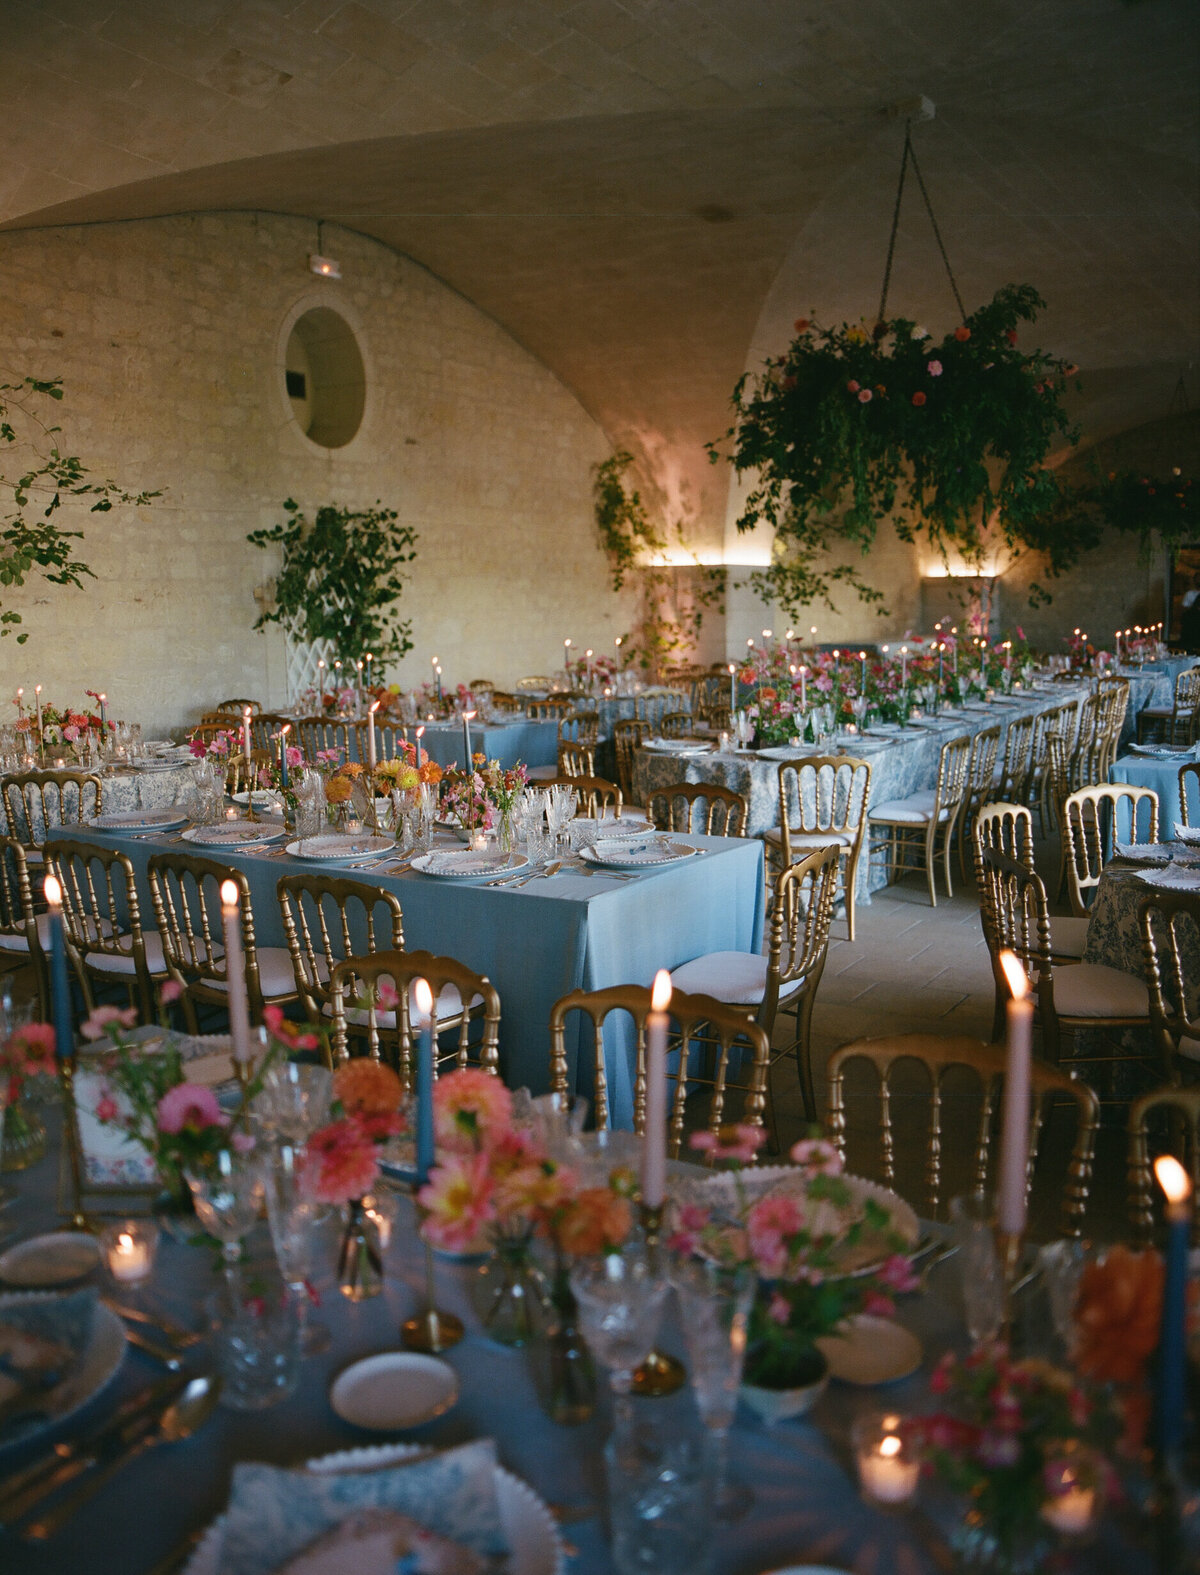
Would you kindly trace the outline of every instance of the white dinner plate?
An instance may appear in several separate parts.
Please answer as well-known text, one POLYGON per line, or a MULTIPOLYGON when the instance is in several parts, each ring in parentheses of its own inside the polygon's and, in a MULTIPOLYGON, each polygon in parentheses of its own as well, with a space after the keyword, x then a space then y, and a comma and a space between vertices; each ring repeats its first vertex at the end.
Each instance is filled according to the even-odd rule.
POLYGON ((592 840, 596 842, 609 842, 613 840, 633 840, 643 838, 654 834, 656 828, 647 820, 623 815, 620 820, 608 819, 596 822, 592 840))
POLYGON ((797 760, 812 752, 814 746, 804 745, 800 746, 774 746, 760 749, 756 752, 759 757, 765 759, 784 762, 797 760))
POLYGON ((1130 743, 1129 748, 1131 752, 1144 756, 1156 759, 1170 760, 1192 755, 1191 745, 1176 746, 1130 743))
POLYGON ((26 1287, 45 1287, 65 1285, 83 1278, 99 1265, 99 1251, 95 1238, 85 1233, 63 1231, 37 1236, 16 1244, 0 1255, 0 1278, 11 1285, 26 1287))
POLYGON ((289 842, 285 848, 288 854, 301 860, 320 863, 355 863, 378 858, 395 849, 394 838, 365 834, 356 836, 334 833, 323 833, 315 837, 289 842))
POLYGON ((649 752, 682 757, 711 753, 714 749, 714 744, 707 741, 691 739, 681 739, 675 740, 650 738, 642 743, 641 747, 649 752))
POLYGON ((907 1328, 889 1319, 862 1314, 846 1320, 834 1335, 819 1338, 814 1342, 825 1357, 832 1377, 857 1386, 870 1386, 894 1382, 910 1376, 920 1367, 923 1353, 919 1340, 907 1328))
MULTIPOLYGON (((506 1567, 508 1575, 565 1575, 566 1556, 553 1514, 539 1495, 520 1478, 498 1466, 494 1473, 498 1507, 505 1536, 511 1551, 506 1567)), ((306 1461, 309 1471, 340 1472, 378 1469, 410 1459, 425 1452, 424 1445, 390 1444, 343 1451, 306 1461)), ((212 1523, 184 1570, 183 1575, 220 1575, 223 1516, 212 1523)))
POLYGON ((597 867, 618 870, 634 870, 659 867, 677 862, 695 855, 698 850, 687 844, 670 841, 664 837, 653 838, 635 838, 612 839, 597 846, 584 846, 581 850, 581 858, 597 867))
POLYGON ((1114 851, 1118 857, 1129 862, 1151 865, 1165 865, 1169 863, 1175 850, 1172 844, 1155 843, 1151 844, 1129 843, 1114 841, 1114 851))
POLYGON ((459 850, 436 851, 418 856, 411 861, 411 867, 420 873, 435 879, 472 882, 485 880, 503 874, 514 873, 529 867, 529 861, 524 854, 463 849, 459 850))
MULTIPOLYGON (((39 1407, 46 1411, 48 1420, 39 1427, 20 1431, 10 1442, 0 1442, 0 1451, 18 1444, 27 1444, 46 1428, 59 1425, 99 1394, 115 1374, 123 1358, 126 1342, 124 1330, 119 1318, 102 1302, 95 1305, 90 1339, 80 1358, 56 1387, 39 1397, 39 1407)), ((39 1291, 0 1296, 0 1322, 6 1307, 51 1300, 59 1293, 39 1291)))
POLYGON ((420 1425, 446 1413, 458 1402, 459 1384, 454 1368, 435 1357, 402 1351, 383 1352, 354 1362, 337 1376, 330 1389, 330 1403, 335 1413, 345 1421, 362 1428, 380 1431, 396 1431, 420 1425))
POLYGON ((240 847, 253 847, 267 845, 282 839, 286 834, 282 823, 240 821, 219 823, 207 826, 192 827, 182 833, 183 840, 203 846, 240 847))
POLYGON ((185 826, 188 819, 187 815, 174 807, 156 810, 145 809, 102 813, 89 818, 88 825, 97 829, 115 831, 169 831, 185 826))
MULTIPOLYGON (((271 790, 265 789, 255 789, 253 793, 254 808, 257 810, 273 806, 279 806, 282 802, 281 796, 271 790)), ((231 794, 232 802, 243 807, 247 804, 249 796, 247 792, 243 791, 231 794)))
POLYGON ((1162 869, 1154 868, 1138 871, 1137 878, 1150 885, 1157 888, 1191 891, 1200 890, 1200 868, 1193 865, 1181 865, 1176 863, 1162 869))
POLYGON ((131 761, 130 765, 137 771, 151 774, 173 772, 183 767, 188 763, 182 760, 170 757, 153 756, 148 758, 141 758, 131 761))

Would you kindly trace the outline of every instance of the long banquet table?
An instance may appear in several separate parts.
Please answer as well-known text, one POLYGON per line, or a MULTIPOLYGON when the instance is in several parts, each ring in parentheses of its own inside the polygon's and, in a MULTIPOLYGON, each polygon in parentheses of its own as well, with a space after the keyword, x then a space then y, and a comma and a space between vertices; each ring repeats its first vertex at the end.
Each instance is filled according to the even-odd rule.
MULTIPOLYGON (((152 1575, 170 1552, 222 1512, 234 1462, 251 1459, 292 1466, 336 1450, 399 1440, 442 1448, 480 1437, 495 1438, 502 1464, 525 1480, 549 1503, 576 1510, 561 1533, 576 1553, 566 1564, 568 1575, 614 1575, 605 1526, 602 1450, 612 1419, 605 1398, 591 1421, 570 1429, 553 1425, 539 1407, 528 1354, 502 1347, 483 1336, 468 1293, 474 1267, 438 1261, 437 1303, 466 1322, 466 1338, 443 1357, 458 1375, 461 1393, 455 1408, 433 1422, 399 1433, 368 1433, 340 1420, 329 1406, 328 1389, 333 1377, 353 1359, 398 1347, 398 1325, 422 1306, 423 1259, 412 1233, 408 1201, 402 1201, 400 1220, 385 1258, 385 1292, 356 1306, 339 1297, 331 1278, 336 1237, 330 1239, 317 1285, 323 1303, 315 1313, 334 1336, 330 1350, 302 1362, 300 1385, 291 1397, 268 1411, 239 1412, 220 1407, 194 1438, 144 1454, 129 1464, 49 1542, 26 1542, 0 1530, 0 1568, 8 1575, 152 1575)), ((911 1412, 930 1408, 928 1376, 942 1351, 962 1345, 956 1257, 931 1269, 925 1294, 901 1299, 899 1317, 923 1343, 924 1365, 912 1377, 876 1390, 833 1382, 808 1418, 768 1427, 741 1406, 729 1439, 733 1475, 753 1487, 755 1501, 747 1518, 714 1533, 711 1575, 755 1575, 797 1564, 833 1565, 857 1575, 931 1575, 946 1567, 944 1546, 923 1515, 890 1514, 863 1503, 853 1482, 847 1441, 855 1415, 882 1407, 911 1412)), ((202 1298, 215 1285, 213 1252, 163 1240, 150 1302, 185 1323, 200 1326, 202 1298)), ((64 1438, 104 1420, 117 1403, 163 1375, 158 1363, 129 1347, 109 1386, 52 1436, 64 1438)), ((19 1178, 19 1199, 6 1218, 23 1235, 55 1228, 55 1154, 19 1178)), ((1145 1575, 1150 1563, 1111 1521, 1075 1567, 1095 1575, 1145 1575)), ((635 1402, 639 1417, 670 1428, 697 1428, 690 1388, 667 1400, 635 1402)), ((34 1455, 32 1444, 0 1451, 0 1473, 18 1469, 34 1455)), ((676 1321, 669 1310, 658 1344, 673 1354, 685 1355, 676 1321)), ((207 1347, 200 1344, 189 1351, 188 1370, 206 1371, 207 1347)), ((943 1526, 948 1502, 924 1499, 943 1526)), ((250 1242, 252 1257, 266 1250, 261 1226, 250 1242)))
MULTIPOLYGON (((517 890, 428 878, 415 872, 339 868, 329 872, 385 887, 401 898, 406 947, 453 956, 490 979, 501 996, 501 1065, 508 1084, 545 1091, 549 1074, 548 1018, 554 1002, 569 991, 621 984, 650 985, 658 968, 672 969, 704 953, 721 950, 760 951, 764 912, 762 845, 753 839, 677 838, 702 850, 695 856, 626 881, 567 869, 517 890)), ((215 852, 180 842, 177 834, 143 837, 72 828, 72 834, 124 851, 135 866, 143 915, 153 915, 145 871, 152 852, 170 850, 211 857, 244 870, 249 879, 258 945, 286 945, 275 887, 281 875, 320 873, 318 865, 277 852, 215 852)), ((633 1105, 631 1033, 623 1014, 606 1033, 607 1070, 614 1125, 631 1126, 633 1105)), ((592 1080, 583 1022, 577 1016, 568 1036, 568 1058, 577 1091, 591 1096, 592 1080)))
MULTIPOLYGON (((987 706, 975 704, 956 713, 927 718, 887 737, 868 733, 857 737, 842 737, 829 752, 856 755, 869 760, 872 772, 869 806, 898 799, 934 787, 941 748, 950 737, 972 735, 994 725, 1001 725, 1000 759, 1009 722, 1016 716, 1040 713, 1087 694, 1087 688, 1055 684, 1020 698, 1014 696, 987 706)), ((634 773, 635 797, 643 804, 648 795, 681 780, 716 783, 746 795, 749 805, 748 835, 757 836, 779 824, 778 762, 753 751, 723 754, 715 753, 679 758, 642 749, 636 752, 634 773)), ((863 857, 859 867, 858 890, 861 901, 888 882, 885 863, 863 857)), ((814 747, 803 753, 817 754, 814 747)))

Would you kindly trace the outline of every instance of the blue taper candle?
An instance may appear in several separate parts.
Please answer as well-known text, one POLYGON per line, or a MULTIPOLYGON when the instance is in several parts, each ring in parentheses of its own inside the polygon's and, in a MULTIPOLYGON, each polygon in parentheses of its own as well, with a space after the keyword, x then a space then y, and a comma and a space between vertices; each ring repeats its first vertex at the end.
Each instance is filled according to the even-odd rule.
POLYGON ((62 894, 60 882, 51 874, 45 878, 44 890, 49 912, 51 1006, 55 1033, 56 1053, 60 1061, 69 1059, 74 1054, 74 1034, 69 984, 67 973, 62 911, 62 894))
POLYGON ((1161 1156, 1155 1163, 1155 1174, 1167 1198, 1166 1216, 1168 1227, 1165 1276, 1157 1372, 1156 1442, 1162 1459, 1177 1456, 1183 1446, 1185 1427, 1186 1375, 1186 1309, 1188 1260, 1191 1217, 1190 1197, 1191 1187, 1185 1168, 1172 1156, 1161 1156))
POLYGON ((418 1186, 425 1186, 435 1159, 433 1099, 433 1037, 432 1033, 433 999, 431 988, 425 979, 414 980, 412 991, 412 1013, 418 1026, 416 1160, 418 1186))

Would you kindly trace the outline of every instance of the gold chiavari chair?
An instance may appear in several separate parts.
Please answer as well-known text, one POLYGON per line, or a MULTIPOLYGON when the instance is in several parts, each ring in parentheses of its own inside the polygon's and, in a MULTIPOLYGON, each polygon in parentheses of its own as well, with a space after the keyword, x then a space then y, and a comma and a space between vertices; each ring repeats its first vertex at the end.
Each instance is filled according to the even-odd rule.
POLYGON ((517 692, 532 691, 547 694, 555 688, 552 678, 536 675, 530 675, 519 679, 516 683, 515 688, 517 692))
POLYGON ((232 712, 241 718, 246 708, 251 710, 252 716, 260 714, 262 710, 260 702, 246 698, 233 698, 220 701, 215 708, 216 712, 221 713, 232 712))
POLYGON ((678 739, 689 735, 694 725, 694 718, 687 711, 675 711, 664 713, 659 724, 659 732, 662 737, 672 739, 678 739))
POLYGON ((572 710, 560 719, 558 724, 557 755, 558 775, 595 775, 595 753, 598 745, 599 715, 596 711, 572 710))
MULTIPOLYGON (((764 1125, 770 1046, 767 1032, 742 1012, 711 997, 674 991, 668 1011, 676 1029, 668 1047, 669 1114, 668 1121, 668 1154, 678 1158, 682 1147, 689 1092, 698 1085, 711 1089, 705 1129, 713 1133, 732 1120, 760 1129, 764 1125), (731 1094, 741 1095, 741 1110, 732 1114, 727 1109, 731 1094), (743 1074, 741 1060, 749 1063, 743 1074)), ((651 1009, 651 989, 634 985, 622 985, 592 992, 577 989, 556 1002, 550 1015, 551 1091, 565 1097, 569 1094, 569 1060, 566 1047, 566 1018, 578 1011, 591 1019, 595 1123, 599 1130, 607 1129, 611 1123, 603 1026, 610 1015, 619 1011, 632 1017, 636 1038, 634 1073, 634 1132, 644 1133, 646 1092, 646 1021, 651 1009)))
POLYGON ((1032 715, 1014 716, 1008 724, 1001 765, 993 783, 993 797, 1011 802, 1026 802, 1034 740, 1036 717, 1032 715))
POLYGON ((234 712, 218 711, 202 713, 200 721, 189 730, 189 738, 202 738, 206 743, 219 733, 230 734, 241 734, 241 717, 234 712))
POLYGON ((1042 834, 1047 836, 1056 811, 1055 775, 1050 756, 1050 742, 1052 737, 1059 738, 1065 761, 1069 761, 1074 748, 1079 717, 1079 701, 1073 700, 1043 713, 1035 741, 1035 751, 1031 770, 1030 803, 1037 803, 1042 834))
POLYGON ((926 875, 931 905, 937 906, 935 872, 939 838, 943 846, 943 869, 948 895, 952 895, 950 855, 954 832, 965 792, 971 745, 970 737, 964 736, 947 740, 941 750, 935 788, 881 804, 869 811, 868 818, 871 827, 884 829, 889 882, 898 872, 918 866, 907 862, 908 854, 919 853, 926 875))
POLYGON ((478 678, 470 680, 468 687, 471 693, 480 698, 490 695, 495 691, 495 685, 491 679, 478 678))
POLYGON ((1151 1029, 1162 1058, 1163 1072, 1169 1082, 1179 1083, 1183 1066, 1200 1067, 1200 893, 1158 888, 1139 903, 1139 918, 1149 996, 1151 1029))
POLYGON ((637 750, 653 730, 648 722, 639 718, 624 718, 616 721, 612 727, 617 769, 617 778, 624 798, 633 803, 637 802, 634 791, 634 758, 637 750))
POLYGON ((526 703, 521 696, 508 691, 492 690, 489 697, 490 705, 493 712, 509 712, 518 713, 523 711, 526 703))
POLYGON ((976 819, 983 805, 998 797, 995 786, 996 766, 1001 730, 999 724, 981 730, 973 736, 967 772, 967 781, 959 830, 959 854, 960 876, 965 883, 966 877, 965 857, 967 845, 972 837, 976 819))
POLYGON ((40 867, 43 861, 42 847, 48 830, 64 826, 82 825, 102 810, 103 790, 101 777, 76 771, 56 770, 13 774, 0 779, 9 836, 23 846, 28 864, 40 867))
POLYGON ((1132 843, 1155 843, 1158 839, 1158 795, 1153 790, 1125 784, 1103 784, 1083 788, 1069 795, 1065 801, 1062 831, 1065 852, 1069 899, 1073 913, 1080 917, 1087 917, 1089 895, 1098 886, 1105 862, 1110 855, 1115 838, 1132 843), (1128 816, 1127 831, 1123 825, 1128 816))
POLYGON ((635 701, 635 716, 651 724, 652 730, 656 733, 661 732, 663 718, 669 713, 685 711, 690 698, 684 690, 662 686, 653 686, 646 689, 635 701))
POLYGON ((555 720, 560 721, 569 714, 573 708, 574 696, 569 696, 564 699, 532 699, 527 702, 525 710, 531 720, 555 720))
POLYGON ((1127 678, 1103 677, 1098 681, 1097 696, 1100 706, 1100 718, 1098 732, 1100 747, 1098 764, 1099 775, 1097 779, 1102 782, 1106 780, 1119 751, 1120 738, 1129 703, 1130 687, 1127 678))
MULTIPOLYGON (((1104 1027, 1149 1028, 1149 994, 1143 979, 1100 964, 1078 963, 1054 967, 1048 899, 1041 878, 1019 861, 986 846, 979 854, 982 873, 980 900, 985 912, 983 929, 998 987, 1006 985, 999 954, 1003 948, 1013 952, 1033 976, 1035 1011, 1041 1025, 1044 1059, 1058 1064, 1063 1033, 1104 1027)), ((1106 1057, 1088 1056, 1087 1060, 1142 1060, 1139 1054, 1122 1052, 1106 1057)))
POLYGON ((333 720, 320 717, 299 718, 293 726, 288 740, 302 749, 306 762, 314 762, 319 752, 339 750, 343 764, 353 759, 358 724, 344 720, 333 720))
POLYGON ((592 777, 596 773, 593 747, 567 742, 559 742, 557 765, 543 778, 538 767, 528 773, 530 782, 551 782, 564 778, 592 777))
POLYGON ((499 1075, 498 1043, 501 1005, 499 995, 489 980, 455 959, 422 951, 392 950, 346 959, 335 966, 329 984, 333 1023, 333 1053, 338 1063, 348 1058, 351 1026, 356 1039, 365 1040, 367 1053, 377 1060, 387 1054, 407 1089, 413 1086, 414 1049, 409 1000, 411 984, 420 977, 428 982, 434 997, 436 1022, 434 1076, 443 1068, 460 1069, 474 1062, 491 1075, 499 1075), (390 982, 396 993, 395 1007, 381 999, 381 981, 390 982), (441 1036, 456 1031, 456 1042, 448 1050, 441 1047, 441 1036), (469 1039, 474 1024, 481 1024, 481 1036, 474 1046, 469 1039))
POLYGON ((49 914, 44 912, 39 913, 35 905, 26 852, 21 842, 11 837, 0 836, 0 975, 14 974, 28 966, 33 972, 38 998, 38 1016, 41 1021, 50 1021, 48 979, 46 952, 49 946, 49 914))
POLYGON ((1200 805, 1200 763, 1190 762, 1179 768, 1178 777, 1181 824, 1189 829, 1194 822, 1190 819, 1189 800, 1189 789, 1194 795, 1200 805))
POLYGON ((329 981, 337 964, 351 957, 404 950, 402 909, 398 896, 385 888, 357 880, 314 873, 281 877, 276 886, 282 921, 300 1002, 309 1020, 329 1019, 332 1015, 329 981))
POLYGON ((1200 1087, 1168 1086, 1143 1095, 1132 1103, 1129 1116, 1128 1201, 1135 1239, 1140 1244, 1149 1243, 1154 1235, 1156 1198, 1160 1193, 1153 1176, 1151 1155, 1150 1126, 1152 1119, 1159 1115, 1166 1116, 1170 1140, 1156 1144, 1160 1152, 1174 1152, 1189 1171, 1194 1195, 1200 1187, 1200 1087))
POLYGON ((172 978, 183 988, 183 1008, 190 1033, 198 1032, 196 1002, 228 1008, 228 984, 220 893, 221 883, 231 881, 236 885, 249 1013, 252 1021, 261 1021, 264 1004, 284 1004, 298 998, 291 956, 286 947, 258 947, 248 881, 244 872, 215 861, 182 854, 162 853, 149 857, 148 880, 166 966, 172 978))
POLYGON ((292 719, 277 713, 261 712, 251 718, 251 733, 252 749, 268 752, 274 757, 279 753, 276 738, 284 726, 292 727, 289 737, 294 737, 295 729, 292 719))
POLYGON ((766 955, 728 951, 705 954, 671 971, 672 986, 689 994, 709 995, 741 1010, 756 1021, 773 1041, 777 1016, 781 1008, 795 1015, 795 1037, 781 1049, 772 1051, 771 1066, 784 1057, 794 1055, 808 1120, 817 1119, 811 1059, 811 1017, 826 958, 838 876, 840 849, 829 845, 785 867, 776 879, 770 919, 768 948, 766 955))
POLYGON ((239 753, 231 754, 227 765, 226 776, 227 791, 231 794, 241 793, 258 784, 260 771, 268 770, 278 758, 264 750, 252 749, 249 766, 247 768, 245 757, 239 753))
MULTIPOLYGON (((972 1176, 962 1190, 979 1191, 987 1187, 990 1158, 999 1151, 997 1120, 1007 1064, 1007 1050, 962 1036, 942 1036, 914 1033, 855 1041, 836 1050, 829 1060, 827 1133, 845 1160, 847 1147, 846 1068, 856 1061, 869 1063, 876 1073, 873 1083, 878 1092, 882 1179, 885 1185, 896 1188, 897 1163, 893 1106, 895 1076, 901 1068, 921 1067, 924 1076, 902 1075, 905 1131, 919 1130, 913 1095, 914 1083, 927 1093, 922 1197, 913 1195, 920 1184, 915 1179, 905 1194, 921 1215, 937 1219, 942 1213, 945 1150, 946 1083, 965 1071, 980 1090, 980 1113, 972 1176)), ((1089 1194, 1100 1114, 1099 1099, 1087 1084, 1035 1059, 1031 1068, 1031 1122, 1026 1197, 1031 1191, 1045 1119, 1051 1105, 1073 1103, 1076 1108, 1076 1129, 1064 1183, 1054 1177, 1054 1193, 1062 1196, 1062 1231, 1068 1238, 1080 1238, 1089 1194)))
POLYGON ((154 1021, 156 990, 169 977, 161 938, 155 930, 143 928, 134 870, 129 857, 115 849, 87 842, 59 838, 46 847, 46 861, 61 884, 63 928, 68 949, 89 1014, 96 1006, 94 982, 107 987, 124 984, 143 1021, 154 1021))
POLYGON ((654 792, 647 801, 647 814, 657 829, 664 831, 733 837, 745 837, 749 812, 748 802, 744 795, 717 784, 681 782, 654 792))
POLYGON ((1200 665, 1180 672, 1176 677, 1172 704, 1164 707, 1145 707, 1137 716, 1137 742, 1144 742, 1147 736, 1161 738, 1167 743, 1182 744, 1188 743, 1192 714, 1200 699, 1200 665))
POLYGON ((871 776, 870 762, 850 755, 835 755, 781 763, 777 774, 781 825, 763 834, 768 857, 776 853, 783 867, 819 848, 835 845, 839 851, 839 867, 849 940, 855 940, 857 872, 865 837, 871 776))
MULTIPOLYGON (((377 763, 391 760, 401 753, 406 734, 414 731, 398 721, 388 720, 381 721, 377 718, 375 723, 376 753, 377 763)), ((369 723, 360 721, 353 725, 358 755, 350 754, 344 758, 359 760, 365 765, 368 758, 368 741, 369 723)), ((306 751, 306 758, 312 759, 306 751)))

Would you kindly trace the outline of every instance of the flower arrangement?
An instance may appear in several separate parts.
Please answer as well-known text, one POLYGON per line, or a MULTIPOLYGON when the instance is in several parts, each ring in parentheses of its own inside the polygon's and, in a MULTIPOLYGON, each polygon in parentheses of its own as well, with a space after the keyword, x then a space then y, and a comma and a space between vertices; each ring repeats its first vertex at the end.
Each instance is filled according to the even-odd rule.
POLYGON ((861 1311, 888 1317, 894 1310, 894 1295, 915 1289, 918 1281, 885 1209, 872 1199, 858 1200, 841 1175, 842 1161, 835 1147, 820 1139, 805 1139, 793 1146, 789 1156, 797 1166, 797 1185, 751 1200, 739 1178, 740 1167, 752 1162, 766 1135, 757 1127, 723 1127, 719 1134, 694 1133, 691 1145, 734 1174, 736 1205, 731 1215, 691 1204, 681 1207, 669 1246, 686 1255, 702 1254, 730 1267, 749 1266, 758 1277, 760 1288, 751 1309, 747 1340, 745 1381, 766 1389, 786 1389, 810 1381, 815 1339, 833 1332, 844 1319, 861 1311), (878 1271, 849 1278, 838 1268, 843 1255, 869 1233, 891 1250, 878 1271))
MULTIPOLYGON (((1095 542, 1089 529, 1046 534, 1042 521, 1060 498, 1060 483, 1044 463, 1055 436, 1075 440, 1062 398, 1079 369, 1043 353, 1018 349, 1018 323, 1034 321, 1045 304, 1031 286, 1008 285, 939 342, 908 319, 824 328, 808 317, 797 320, 792 344, 755 376, 745 375, 734 388, 734 423, 724 437, 734 470, 755 475, 738 522, 740 530, 771 524, 784 551, 753 583, 791 613, 847 584, 866 602, 881 603, 884 594, 868 585, 851 562, 830 565, 825 552, 847 545, 869 552, 881 520, 891 515, 905 540, 924 535, 939 553, 960 552, 969 562, 979 558, 986 530, 996 528, 1010 548, 1046 552, 1050 573, 1059 573, 1095 542)), ((718 445, 709 445, 710 460, 722 458, 718 445)))
POLYGON ((190 751, 193 757, 199 759, 206 758, 227 760, 231 754, 238 754, 241 749, 240 737, 233 729, 218 732, 208 739, 193 737, 189 742, 190 751))
POLYGON ((971 1507, 960 1538, 964 1543, 989 1547, 996 1570, 1019 1567, 1034 1552, 1047 1521, 1054 1524, 1056 1500, 1081 1491, 1099 1494, 1111 1484, 1105 1451, 1113 1435, 1113 1414, 1070 1373, 1037 1359, 1013 1360, 1003 1342, 984 1342, 962 1361, 949 1353, 941 1359, 931 1379, 931 1389, 949 1403, 949 1409, 913 1419, 907 1425, 923 1451, 928 1467, 952 1490, 969 1498, 971 1507))
MULTIPOLYGON (((26 712, 22 698, 14 697, 13 702, 20 714, 14 726, 17 732, 23 734, 33 748, 65 744, 70 745, 77 754, 82 754, 92 739, 99 743, 104 731, 98 714, 44 703, 41 708, 41 726, 39 730, 36 712, 26 712)), ((109 721, 106 728, 111 731, 115 725, 109 721)))
POLYGON ((359 1202, 373 1187, 378 1177, 378 1156, 380 1147, 405 1129, 400 1107, 404 1093, 398 1076, 390 1067, 369 1057, 354 1057, 342 1063, 333 1076, 333 1095, 344 1113, 311 1135, 306 1145, 306 1163, 311 1169, 315 1195, 324 1202, 339 1204, 359 1202))

